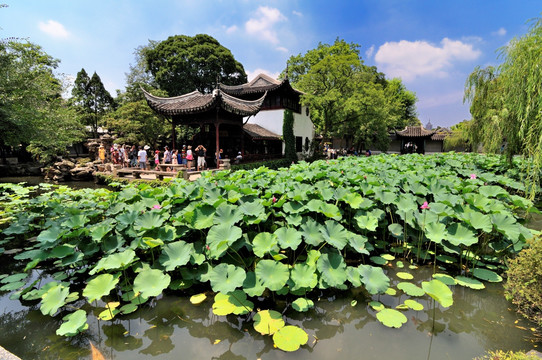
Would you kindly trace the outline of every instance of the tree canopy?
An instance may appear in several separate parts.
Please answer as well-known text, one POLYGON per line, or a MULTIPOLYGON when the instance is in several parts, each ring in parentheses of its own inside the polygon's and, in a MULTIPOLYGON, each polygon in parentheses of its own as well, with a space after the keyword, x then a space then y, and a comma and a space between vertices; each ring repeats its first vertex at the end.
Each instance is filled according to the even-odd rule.
POLYGON ((327 138, 335 136, 340 137, 351 137, 354 143, 363 144, 368 147, 375 147, 383 150, 387 149, 389 142, 388 130, 396 128, 404 128, 404 126, 418 123, 415 107, 416 97, 413 93, 407 90, 399 79, 386 80, 384 74, 377 71, 376 67, 365 66, 360 55, 359 45, 338 39, 332 45, 320 43, 316 49, 310 50, 303 55, 292 56, 288 62, 288 76, 294 86, 305 93, 302 97, 302 103, 310 108, 311 116, 317 131, 327 138))
POLYGON ((144 54, 148 70, 152 73, 157 84, 171 96, 177 96, 197 90, 203 93, 209 93, 214 89, 218 75, 221 82, 230 85, 234 85, 246 83, 247 77, 242 64, 235 60, 231 52, 210 35, 198 34, 193 37, 182 35, 171 36, 166 40, 158 43, 145 49, 144 54))
POLYGON ((63 81, 55 76, 53 71, 57 66, 59 61, 44 52, 40 46, 29 42, 9 41, 0 43, 0 145, 7 146, 29 145, 28 150, 43 161, 47 161, 51 156, 66 153, 66 147, 84 138, 84 131, 78 120, 77 114, 72 110, 61 96, 63 90, 63 81))
POLYGON ((472 122, 469 134, 474 146, 482 145, 484 151, 497 153, 502 151, 511 162, 513 155, 520 154, 524 156, 528 165, 525 171, 528 178, 530 196, 534 196, 540 182, 540 169, 542 165, 542 69, 539 62, 542 57, 542 19, 538 18, 532 21, 530 28, 526 34, 510 41, 508 45, 500 49, 500 55, 503 60, 502 64, 497 67, 476 68, 467 79, 465 89, 465 100, 471 103, 472 122))

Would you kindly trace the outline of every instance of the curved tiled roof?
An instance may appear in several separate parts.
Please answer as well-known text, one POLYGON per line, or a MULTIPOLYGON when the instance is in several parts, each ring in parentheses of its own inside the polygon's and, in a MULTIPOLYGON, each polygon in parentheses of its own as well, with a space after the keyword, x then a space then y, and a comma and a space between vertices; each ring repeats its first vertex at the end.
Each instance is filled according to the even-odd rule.
POLYGON ((256 93, 260 93, 272 91, 276 90, 282 87, 289 87, 293 91, 301 95, 301 92, 292 88, 290 84, 288 78, 281 81, 274 79, 269 76, 265 74, 261 73, 254 79, 248 83, 240 85, 235 85, 233 86, 220 83, 219 87, 222 91, 231 95, 237 96, 256 93))
POLYGON ((215 90, 212 94, 203 94, 198 91, 196 91, 176 97, 166 98, 155 96, 142 89, 148 104, 153 110, 161 114, 169 116, 194 114, 206 112, 211 109, 219 107, 228 112, 243 116, 247 116, 254 115, 259 112, 265 97, 266 93, 259 99, 250 101, 237 98, 219 90, 215 90))
POLYGON ((248 123, 243 126, 243 130, 251 137, 254 139, 261 140, 280 140, 280 135, 274 133, 256 124, 250 124, 248 123))
POLYGON ((436 131, 426 129, 422 126, 418 126, 407 126, 404 130, 400 131, 396 131, 397 136, 408 137, 425 137, 432 136, 435 132, 436 131))

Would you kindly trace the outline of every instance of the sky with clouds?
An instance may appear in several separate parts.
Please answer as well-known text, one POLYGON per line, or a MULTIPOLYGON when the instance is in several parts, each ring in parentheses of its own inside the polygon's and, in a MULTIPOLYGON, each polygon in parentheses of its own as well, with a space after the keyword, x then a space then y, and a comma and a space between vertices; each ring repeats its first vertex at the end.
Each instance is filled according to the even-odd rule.
POLYGON ((116 89, 124 89, 125 74, 134 62, 134 49, 153 40, 163 40, 172 35, 210 34, 231 51, 235 58, 243 64, 250 78, 262 71, 275 77, 284 69, 288 58, 315 48, 319 42, 331 44, 338 38, 360 45, 360 50, 367 65, 375 66, 389 78, 400 76, 408 89, 414 91, 418 98, 418 116, 424 125, 429 121, 435 126, 448 126, 470 118, 467 104, 463 104, 463 90, 466 77, 476 67, 499 64, 498 50, 513 38, 524 35, 529 28, 528 20, 540 16, 540 0, 503 1, 462 0, 446 1, 424 0, 360 0, 356 1, 292 0, 259 1, 255 0, 100 0, 86 1, 62 0, 0 0, 9 6, 0 9, 0 38, 19 37, 41 45, 47 53, 61 61, 58 72, 75 77, 82 67, 89 73, 97 72, 107 89, 114 95, 116 89))

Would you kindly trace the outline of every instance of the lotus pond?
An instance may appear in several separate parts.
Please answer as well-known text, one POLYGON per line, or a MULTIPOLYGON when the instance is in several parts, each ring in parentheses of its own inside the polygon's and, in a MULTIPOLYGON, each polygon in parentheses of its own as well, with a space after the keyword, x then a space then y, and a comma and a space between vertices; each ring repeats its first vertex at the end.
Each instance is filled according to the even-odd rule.
POLYGON ((296 164, 288 169, 223 172, 190 183, 181 181, 159 188, 128 186, 117 192, 104 189, 80 190, 44 185, 29 187, 2 184, 0 216, 0 256, 4 267, 0 273, 0 289, 5 310, 1 323, 12 336, 0 344, 26 358, 41 357, 83 358, 89 354, 88 339, 110 352, 110 358, 134 358, 160 355, 165 358, 191 353, 191 358, 242 359, 246 358, 329 357, 342 350, 346 359, 360 354, 379 358, 404 355, 408 347, 415 358, 457 358, 458 345, 471 357, 493 348, 530 350, 530 326, 517 319, 499 293, 506 258, 521 250, 532 232, 524 226, 525 216, 535 209, 524 196, 517 168, 510 169, 496 156, 442 154, 430 156, 375 156, 296 164), (46 330, 48 338, 38 346, 33 340, 46 330), (468 346, 477 340, 484 345, 468 346))

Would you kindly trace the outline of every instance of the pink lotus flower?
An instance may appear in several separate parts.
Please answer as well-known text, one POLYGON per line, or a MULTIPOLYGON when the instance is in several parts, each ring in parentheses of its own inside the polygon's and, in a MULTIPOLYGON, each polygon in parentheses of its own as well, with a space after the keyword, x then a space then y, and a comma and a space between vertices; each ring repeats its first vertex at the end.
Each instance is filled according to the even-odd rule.
POLYGON ((206 250, 209 251, 210 250, 210 246, 208 245, 206 245, 206 250))
POLYGON ((470 174, 470 179, 474 180, 475 178, 476 180, 476 174, 470 174))
POLYGON ((162 208, 161 205, 157 204, 158 205, 155 205, 151 208, 156 209, 157 209, 157 210, 162 208))
POLYGON ((430 207, 429 208, 428 203, 426 200, 420 207, 420 209, 429 209, 430 207))
POLYGON ((272 202, 273 204, 277 202, 277 199, 274 195, 272 198, 272 202))
POLYGON ((367 179, 367 176, 365 175, 362 177, 365 179, 367 179))

